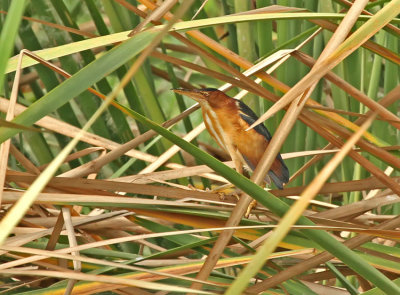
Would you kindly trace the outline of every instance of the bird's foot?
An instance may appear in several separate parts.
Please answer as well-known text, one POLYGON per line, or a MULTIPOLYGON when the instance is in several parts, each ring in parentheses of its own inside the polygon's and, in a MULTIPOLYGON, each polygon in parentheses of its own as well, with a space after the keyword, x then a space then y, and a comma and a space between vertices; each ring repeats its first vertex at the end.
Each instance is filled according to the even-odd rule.
POLYGON ((245 214, 245 218, 248 218, 251 212, 251 210, 257 206, 257 201, 255 200, 253 200, 249 205, 247 209, 245 214))
POLYGON ((210 191, 218 194, 221 201, 224 201, 226 196, 234 196, 237 200, 238 201, 240 197, 239 198, 239 193, 236 193, 236 189, 231 189, 235 187, 234 186, 233 184, 224 184, 226 185, 219 186, 210 190, 210 191))

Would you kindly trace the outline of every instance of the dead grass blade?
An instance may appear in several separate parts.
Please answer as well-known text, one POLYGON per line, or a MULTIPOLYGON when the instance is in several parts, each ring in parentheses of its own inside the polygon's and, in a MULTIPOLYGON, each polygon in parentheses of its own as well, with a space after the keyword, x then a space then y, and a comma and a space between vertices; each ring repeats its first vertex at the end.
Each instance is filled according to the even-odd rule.
POLYGON ((29 173, 36 174, 36 175, 40 174, 40 169, 37 167, 23 154, 13 145, 11 143, 10 148, 10 152, 16 159, 26 170, 29 173))
MULTIPOLYGON (((177 188, 153 185, 120 182, 109 180, 89 179, 75 178, 57 177, 49 180, 49 185, 56 187, 78 188, 93 189, 100 191, 128 192, 130 193, 164 197, 176 199, 177 198, 186 198, 190 197, 193 198, 217 200, 220 198, 219 194, 212 192, 182 189, 177 188)), ((36 176, 28 175, 20 173, 10 173, 6 176, 8 181, 31 183, 36 179, 36 176)), ((137 202, 144 202, 152 200, 141 199, 137 202)), ((131 198, 121 197, 121 199, 133 200, 131 198)))
POLYGON ((156 9, 142 22, 129 33, 128 36, 131 37, 137 33, 143 30, 146 25, 154 21, 157 21, 163 17, 163 15, 170 11, 173 6, 177 3, 177 0, 169 0, 165 1, 156 9))
MULTIPOLYGON (((375 177, 370 177, 365 179, 342 182, 330 183, 325 183, 323 187, 320 190, 319 194, 333 194, 343 192, 361 191, 365 191, 377 189, 383 189, 388 187, 385 185, 375 177)), ((300 186, 298 187, 294 187, 286 188, 283 190, 271 190, 270 192, 276 196, 285 196, 298 195, 304 190, 306 186, 300 186)), ((392 181, 398 182, 400 181, 400 177, 394 177, 392 181)))
MULTIPOLYGON (((44 25, 45 26, 50 27, 78 35, 87 37, 92 38, 98 37, 98 35, 82 30, 80 30, 58 24, 53 23, 43 20, 35 18, 24 16, 22 16, 22 18, 31 22, 39 23, 44 25)), ((8 13, 4 11, 0 11, 1 14, 6 14, 8 13)))
MULTIPOLYGON (((71 247, 75 247, 78 245, 72 223, 70 209, 65 207, 61 208, 63 218, 67 232, 68 240, 71 247)), ((75 284, 77 283, 77 279, 69 279, 66 288, 65 293, 67 294, 71 294, 75 284)), ((80 260, 73 259, 73 267, 75 272, 80 272, 82 269, 82 265, 80 260)), ((74 258, 80 256, 80 253, 78 251, 74 251, 70 253, 74 258)))

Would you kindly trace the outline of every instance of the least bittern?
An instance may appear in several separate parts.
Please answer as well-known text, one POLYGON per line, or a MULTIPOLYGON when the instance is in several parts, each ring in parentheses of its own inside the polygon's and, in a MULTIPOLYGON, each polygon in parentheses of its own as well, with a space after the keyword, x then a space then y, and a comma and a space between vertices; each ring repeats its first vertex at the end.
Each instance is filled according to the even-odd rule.
MULTIPOLYGON (((189 96, 200 104, 202 111, 204 122, 208 131, 222 149, 228 152, 235 164, 236 170, 241 173, 243 166, 254 170, 262 156, 271 138, 271 134, 263 124, 259 124, 254 128, 248 131, 245 130, 255 122, 258 118, 254 112, 243 102, 232 98, 228 96, 223 92, 213 88, 193 89, 172 89, 177 93, 189 96)), ((271 167, 265 180, 269 182, 268 176, 279 189, 283 189, 283 185, 289 181, 289 172, 280 154, 278 154, 271 167)))

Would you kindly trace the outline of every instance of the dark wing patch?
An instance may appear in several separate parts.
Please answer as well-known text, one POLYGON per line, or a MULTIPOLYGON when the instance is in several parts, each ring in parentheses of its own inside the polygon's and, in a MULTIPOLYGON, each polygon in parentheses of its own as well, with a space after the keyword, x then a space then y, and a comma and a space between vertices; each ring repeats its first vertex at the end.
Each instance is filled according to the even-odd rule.
MULTIPOLYGON (((280 190, 283 188, 283 183, 287 183, 289 180, 289 173, 288 169, 283 160, 279 152, 276 158, 281 164, 281 168, 278 174, 271 170, 267 173, 280 190)), ((256 114, 244 103, 242 101, 238 101, 239 114, 244 121, 251 126, 258 118, 256 114)), ((268 130, 261 122, 260 124, 254 127, 254 130, 265 137, 269 143, 272 137, 268 130)), ((251 169, 254 171, 255 168, 245 156, 244 158, 251 169)))
MULTIPOLYGON (((257 115, 244 103, 242 101, 238 101, 239 112, 242 119, 250 126, 258 119, 257 115)), ((254 130, 265 137, 268 141, 270 141, 272 137, 271 135, 263 123, 260 123, 260 124, 254 127, 254 130)))
POLYGON ((202 88, 197 90, 201 91, 218 91, 218 89, 214 88, 202 88))

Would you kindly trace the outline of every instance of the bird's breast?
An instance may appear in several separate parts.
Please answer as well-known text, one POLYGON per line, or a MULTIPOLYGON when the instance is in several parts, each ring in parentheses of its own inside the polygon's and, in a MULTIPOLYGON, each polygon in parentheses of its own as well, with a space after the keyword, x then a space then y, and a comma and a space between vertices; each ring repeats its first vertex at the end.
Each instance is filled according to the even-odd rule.
POLYGON ((206 105, 202 105, 202 110, 203 118, 205 125, 207 129, 210 134, 218 144, 218 145, 226 151, 228 151, 227 146, 227 141, 228 139, 223 127, 221 123, 217 112, 214 111, 210 106, 206 105))
POLYGON ((250 126, 241 118, 237 108, 232 108, 230 109, 226 108, 214 113, 217 115, 221 128, 226 136, 228 136, 233 144, 240 152, 244 156, 245 156, 255 167, 262 156, 268 144, 268 143, 264 136, 260 134, 253 129, 248 131, 244 131, 250 126))

